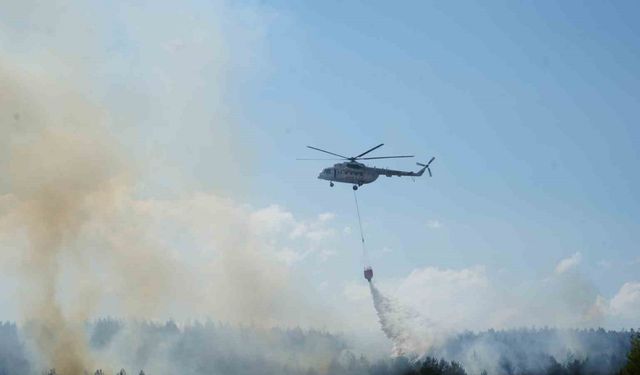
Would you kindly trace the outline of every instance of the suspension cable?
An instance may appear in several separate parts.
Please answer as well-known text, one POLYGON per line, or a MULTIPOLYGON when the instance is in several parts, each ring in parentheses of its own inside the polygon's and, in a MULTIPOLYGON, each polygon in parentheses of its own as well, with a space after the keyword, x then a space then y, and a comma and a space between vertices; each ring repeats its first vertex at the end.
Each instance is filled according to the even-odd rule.
POLYGON ((361 236, 362 251, 363 257, 363 262, 366 263, 365 266, 368 266, 368 259, 365 245, 365 241, 364 237, 362 224, 358 201, 357 198, 357 194, 355 190, 354 191, 354 197, 356 208, 359 225, 360 232, 361 236))

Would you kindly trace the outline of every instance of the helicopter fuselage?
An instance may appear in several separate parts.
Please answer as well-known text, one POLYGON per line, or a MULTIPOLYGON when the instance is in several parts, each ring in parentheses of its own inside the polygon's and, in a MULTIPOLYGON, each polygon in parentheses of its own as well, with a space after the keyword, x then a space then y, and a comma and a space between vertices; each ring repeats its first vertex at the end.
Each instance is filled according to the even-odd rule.
POLYGON ((348 183, 360 186, 364 184, 370 183, 376 180, 380 174, 377 172, 377 168, 368 167, 362 163, 352 162, 336 163, 333 167, 326 168, 319 174, 318 178, 321 179, 336 182, 348 183))

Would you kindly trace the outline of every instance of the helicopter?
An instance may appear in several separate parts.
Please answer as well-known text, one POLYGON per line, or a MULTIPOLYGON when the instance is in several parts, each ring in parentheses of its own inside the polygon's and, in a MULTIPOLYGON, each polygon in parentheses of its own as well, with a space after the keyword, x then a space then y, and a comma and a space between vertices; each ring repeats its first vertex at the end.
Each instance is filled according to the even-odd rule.
POLYGON ((335 164, 331 167, 323 169, 317 178, 329 181, 330 188, 334 186, 334 182, 346 183, 353 184, 354 191, 364 184, 373 183, 381 174, 387 177, 396 176, 404 176, 417 177, 422 176, 425 170, 427 170, 431 178, 432 174, 429 166, 436 159, 433 157, 425 164, 415 163, 422 168, 418 172, 394 170, 383 168, 370 167, 358 161, 359 160, 389 159, 394 158, 410 158, 415 156, 413 155, 384 156, 378 157, 362 157, 383 146, 385 144, 380 144, 356 156, 348 157, 335 153, 311 146, 306 146, 308 148, 338 157, 341 159, 296 159, 299 160, 347 160, 344 162, 335 164))

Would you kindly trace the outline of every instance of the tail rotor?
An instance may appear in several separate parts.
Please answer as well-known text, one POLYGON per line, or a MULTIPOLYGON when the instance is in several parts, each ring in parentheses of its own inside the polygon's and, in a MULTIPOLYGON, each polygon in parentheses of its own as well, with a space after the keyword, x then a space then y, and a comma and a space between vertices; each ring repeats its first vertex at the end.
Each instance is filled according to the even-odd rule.
POLYGON ((426 168, 428 172, 430 177, 432 177, 432 173, 430 169, 430 165, 435 159, 435 157, 432 157, 427 164, 417 163, 416 164, 424 168, 426 168))

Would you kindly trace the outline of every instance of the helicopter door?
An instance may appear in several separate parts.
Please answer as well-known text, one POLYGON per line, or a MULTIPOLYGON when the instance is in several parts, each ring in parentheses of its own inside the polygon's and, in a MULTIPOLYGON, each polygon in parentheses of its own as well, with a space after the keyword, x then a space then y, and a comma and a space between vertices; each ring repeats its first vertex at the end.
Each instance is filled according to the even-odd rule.
POLYGON ((336 168, 333 168, 334 180, 336 179, 337 173, 336 168))

